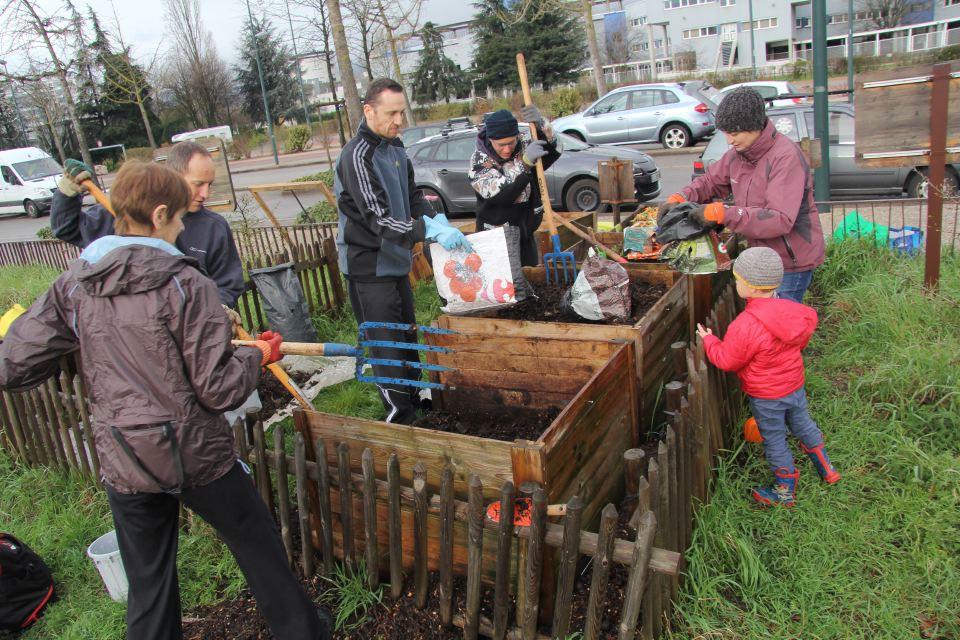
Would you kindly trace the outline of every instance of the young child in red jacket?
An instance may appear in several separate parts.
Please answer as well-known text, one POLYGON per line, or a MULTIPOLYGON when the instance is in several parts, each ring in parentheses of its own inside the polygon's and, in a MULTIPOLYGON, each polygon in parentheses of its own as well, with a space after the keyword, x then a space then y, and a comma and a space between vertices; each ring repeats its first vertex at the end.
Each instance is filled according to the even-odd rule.
POLYGON ((763 440, 766 458, 774 475, 773 486, 754 488, 752 497, 763 506, 778 505, 789 507, 795 504, 796 483, 799 475, 787 442, 787 429, 799 439, 822 479, 830 485, 841 478, 831 463, 824 447, 823 435, 808 411, 804 382, 804 366, 801 352, 816 329, 817 315, 813 308, 775 296, 783 278, 783 262, 775 251, 764 246, 746 249, 737 259, 733 267, 738 295, 747 300, 746 309, 730 325, 722 341, 699 324, 697 332, 702 339, 707 357, 718 368, 736 373, 746 394, 763 440))

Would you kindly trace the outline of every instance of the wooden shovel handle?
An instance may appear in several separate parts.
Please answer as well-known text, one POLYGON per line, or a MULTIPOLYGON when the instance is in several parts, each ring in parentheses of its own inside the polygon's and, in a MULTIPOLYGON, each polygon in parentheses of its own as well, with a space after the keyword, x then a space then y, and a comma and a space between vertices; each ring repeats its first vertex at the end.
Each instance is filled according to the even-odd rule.
MULTIPOLYGON (((267 365, 268 369, 296 400, 300 402, 303 408, 308 409, 312 408, 310 401, 303 395, 284 369, 275 363, 267 365)), ((243 340, 252 342, 255 339, 242 327, 236 324, 235 329, 237 335, 243 340)))
POLYGON ((85 187, 99 204, 109 211, 116 218, 116 214, 109 199, 103 191, 91 180, 87 179, 80 184, 85 187))
MULTIPOLYGON (((287 342, 285 341, 280 343, 280 352, 285 355, 323 356, 328 355, 324 343, 315 343, 287 342)), ((255 346, 255 340, 232 340, 233 346, 255 346)))
MULTIPOLYGON (((538 185, 549 231, 551 236, 557 236, 557 230, 555 222, 554 215, 548 191, 546 178, 541 159, 538 159, 535 164, 538 185)), ((525 58, 522 52, 516 56, 523 97, 525 105, 532 105, 532 98, 525 63, 525 58)), ((536 127, 531 123, 530 130, 532 139, 537 141, 537 134, 536 127)))

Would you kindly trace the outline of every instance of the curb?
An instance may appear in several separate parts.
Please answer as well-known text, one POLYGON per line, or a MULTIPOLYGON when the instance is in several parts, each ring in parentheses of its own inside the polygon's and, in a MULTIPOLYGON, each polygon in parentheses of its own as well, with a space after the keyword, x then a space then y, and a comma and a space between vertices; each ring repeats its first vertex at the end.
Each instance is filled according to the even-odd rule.
POLYGON ((233 175, 257 172, 267 170, 272 170, 288 168, 292 168, 310 166, 327 163, 326 158, 313 161, 303 161, 288 163, 281 163, 277 165, 268 165, 255 167, 235 169, 231 168, 230 173, 233 175))
POLYGON ((652 157, 665 156, 684 155, 697 154, 702 153, 705 147, 697 146, 692 146, 679 149, 666 149, 644 150, 637 150, 652 157))

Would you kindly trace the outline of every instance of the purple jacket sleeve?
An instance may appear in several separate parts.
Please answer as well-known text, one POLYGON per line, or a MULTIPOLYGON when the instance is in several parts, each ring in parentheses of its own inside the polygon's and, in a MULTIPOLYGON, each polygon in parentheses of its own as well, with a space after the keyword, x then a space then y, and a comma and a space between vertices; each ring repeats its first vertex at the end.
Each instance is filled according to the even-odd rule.
POLYGON ((0 347, 0 388, 13 391, 25 390, 36 386, 58 370, 58 358, 78 348, 78 340, 71 327, 73 312, 69 302, 69 293, 66 289, 67 275, 61 275, 46 293, 40 296, 25 313, 14 321, 0 347))
POLYGON ((757 167, 757 172, 766 171, 765 183, 766 202, 761 206, 725 206, 724 226, 751 239, 770 239, 786 235, 792 230, 798 216, 805 193, 807 169, 795 158, 785 155, 769 159, 768 164, 757 167))
POLYGON ((731 193, 730 174, 730 166, 733 157, 730 153, 737 153, 731 148, 717 161, 708 166, 705 174, 698 177, 689 185, 681 190, 682 195, 690 202, 704 204, 709 203, 716 199, 724 199, 731 193))

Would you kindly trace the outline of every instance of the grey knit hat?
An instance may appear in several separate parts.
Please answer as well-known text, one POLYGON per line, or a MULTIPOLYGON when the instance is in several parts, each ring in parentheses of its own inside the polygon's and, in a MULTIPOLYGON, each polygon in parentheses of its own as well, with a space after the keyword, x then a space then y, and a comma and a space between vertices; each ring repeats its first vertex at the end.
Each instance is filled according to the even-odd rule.
POLYGON ((733 266, 733 272, 735 277, 753 288, 763 290, 770 290, 778 288, 782 282, 784 272, 782 260, 776 251, 768 247, 752 247, 747 249, 738 256, 733 266))
POLYGON ((765 103, 761 95, 755 90, 749 87, 739 87, 724 97, 717 111, 716 126, 720 131, 727 133, 734 133, 748 131, 762 131, 765 127, 767 120, 765 103))

